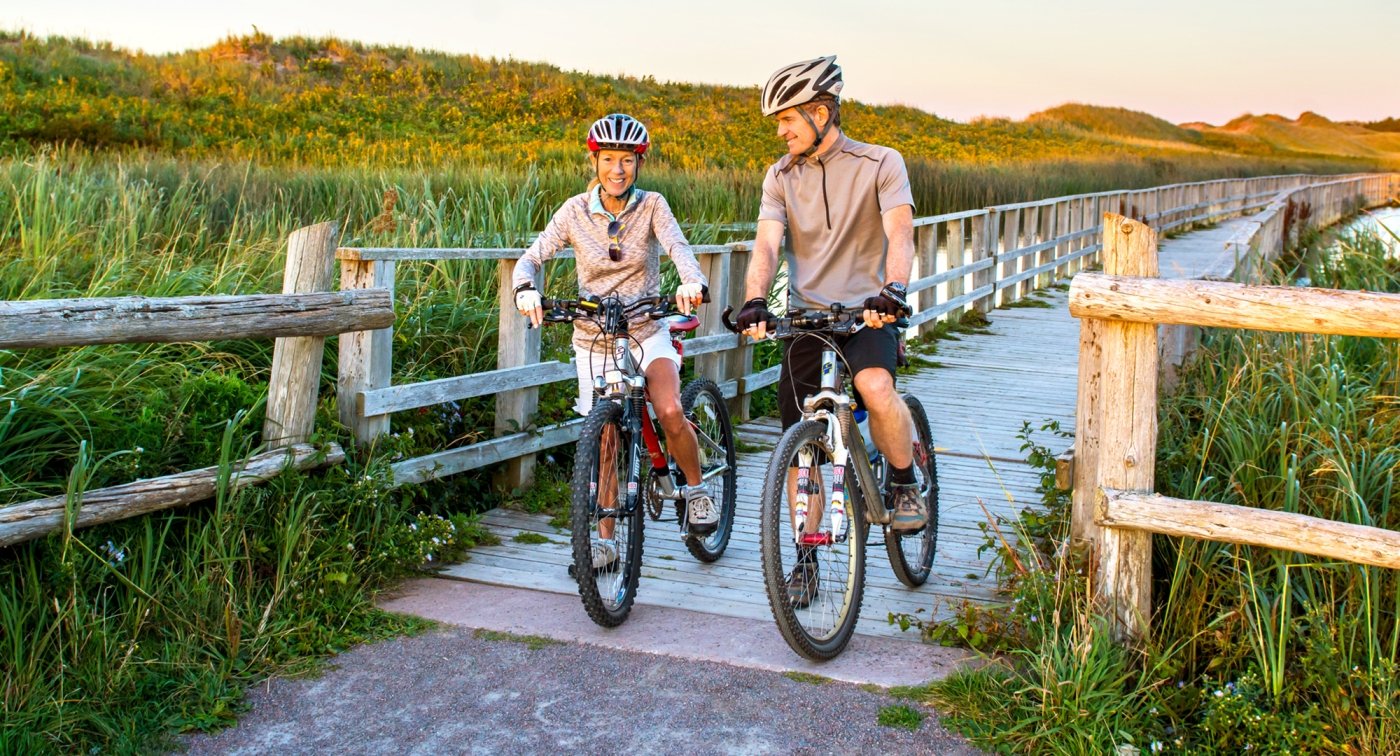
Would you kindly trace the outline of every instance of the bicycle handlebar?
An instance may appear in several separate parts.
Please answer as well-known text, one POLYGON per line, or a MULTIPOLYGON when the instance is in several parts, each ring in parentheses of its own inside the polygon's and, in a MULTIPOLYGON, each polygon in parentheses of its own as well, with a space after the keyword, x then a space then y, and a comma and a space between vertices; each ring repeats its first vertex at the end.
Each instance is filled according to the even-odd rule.
MULTIPOLYGON (((544 322, 569 323, 580 317, 596 320, 600 318, 606 319, 610 313, 622 320, 643 310, 650 319, 657 320, 682 313, 677 309, 673 294, 640 298, 624 305, 618 297, 610 296, 601 298, 589 297, 578 299, 541 299, 541 307, 545 309, 544 322)), ((710 303, 709 292, 707 287, 702 294, 702 303, 710 303)))
MULTIPOLYGON (((824 331, 840 335, 849 335, 864 327, 863 307, 849 307, 836 303, 825 309, 795 309, 787 316, 775 318, 775 326, 770 332, 773 338, 779 339, 790 338, 805 333, 824 331)), ((721 316, 722 323, 730 332, 741 333, 737 325, 732 322, 729 317, 734 308, 730 306, 725 309, 721 316)), ((910 319, 902 316, 887 325, 899 328, 908 328, 910 319)))

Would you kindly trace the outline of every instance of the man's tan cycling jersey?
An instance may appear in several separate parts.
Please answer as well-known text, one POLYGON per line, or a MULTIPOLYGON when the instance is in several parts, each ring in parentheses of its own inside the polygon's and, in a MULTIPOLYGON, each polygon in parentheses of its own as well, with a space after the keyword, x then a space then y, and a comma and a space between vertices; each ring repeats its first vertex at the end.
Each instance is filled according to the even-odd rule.
POLYGON ((856 142, 844 136, 825 151, 806 159, 787 155, 769 168, 765 176, 759 220, 778 220, 787 226, 785 250, 789 273, 789 306, 794 307, 830 306, 833 302, 856 307, 883 288, 887 243, 882 222, 882 213, 900 206, 914 204, 906 167, 900 153, 890 148, 856 142))

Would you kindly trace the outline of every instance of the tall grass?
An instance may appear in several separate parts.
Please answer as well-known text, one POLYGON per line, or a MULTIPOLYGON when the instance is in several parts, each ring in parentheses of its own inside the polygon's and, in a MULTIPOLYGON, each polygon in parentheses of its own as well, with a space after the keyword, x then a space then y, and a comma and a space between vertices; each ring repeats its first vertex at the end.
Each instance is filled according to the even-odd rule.
MULTIPOLYGON (((264 486, 233 493, 228 488, 229 462, 249 449, 248 414, 240 411, 223 428, 216 456, 223 469, 214 503, 188 512, 166 512, 77 532, 68 528, 46 539, 6 549, 0 570, 0 715, 0 753, 35 753, 87 751, 147 752, 181 730, 211 728, 230 722, 239 710, 244 685, 269 674, 305 671, 318 655, 418 626, 414 621, 377 613, 368 602, 369 591, 390 577, 422 562, 426 547, 449 559, 479 535, 465 519, 417 518, 411 530, 406 519, 412 499, 384 488, 382 472, 352 460, 348 466, 314 476, 285 475, 264 486)), ((72 501, 118 456, 98 458, 83 443, 67 487, 72 501)))
MULTIPOLYGON (((1065 543, 1064 503, 1060 498, 1048 518, 1025 516, 1020 549, 1002 554, 1014 605, 985 613, 967 612, 950 631, 986 647, 1008 649, 1010 663, 956 677, 929 692, 963 730, 988 745, 1018 752, 1109 752, 1122 744, 1153 752, 1241 753, 1396 753, 1400 746, 1400 576, 1395 571, 1327 561, 1284 551, 1163 537, 1154 540, 1154 603, 1150 641, 1114 655, 1098 652, 1108 641, 1087 599, 1087 566, 1065 543)), ((1400 524, 1396 476, 1400 467, 1400 350, 1394 342, 1362 338, 1210 331, 1176 392, 1162 403, 1156 488, 1167 495, 1272 509, 1397 530, 1400 524)), ((1400 292, 1400 258, 1375 231, 1346 234, 1324 252, 1303 254, 1277 271, 1278 281, 1291 282, 1303 274, 1320 287, 1400 292)))

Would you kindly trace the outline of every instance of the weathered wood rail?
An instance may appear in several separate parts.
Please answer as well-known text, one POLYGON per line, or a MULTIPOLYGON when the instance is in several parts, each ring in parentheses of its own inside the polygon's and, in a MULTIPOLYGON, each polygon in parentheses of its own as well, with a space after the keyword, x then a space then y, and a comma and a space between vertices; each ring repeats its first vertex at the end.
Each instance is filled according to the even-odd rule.
MULTIPOLYGON (((1400 177, 1388 174, 1343 177, 1285 176, 1222 180, 1069 196, 920 218, 915 221, 916 258, 911 286, 913 336, 925 333, 942 320, 959 318, 969 311, 987 312, 1098 262, 1103 215, 1109 211, 1136 218, 1161 232, 1178 231, 1262 210, 1259 232, 1237 243, 1236 252, 1243 259, 1257 254, 1286 225, 1289 191, 1321 185, 1327 198, 1392 197, 1400 186, 1400 177)), ((389 430, 390 414, 473 397, 495 395, 497 438, 396 463, 393 468, 396 482, 419 482, 503 462, 508 464, 502 483, 516 487, 529 481, 535 453, 576 440, 578 420, 527 432, 537 411, 539 387, 575 378, 571 363, 542 361, 539 330, 528 330, 512 306, 510 271, 524 249, 506 248, 338 248, 342 268, 341 289, 392 288, 396 264, 447 259, 497 261, 500 300, 497 370, 419 383, 393 385, 390 374, 392 331, 386 328, 341 338, 340 410, 342 422, 354 430, 357 444, 368 444, 389 430)), ((754 370, 752 345, 722 329, 719 317, 724 305, 743 302, 743 275, 752 243, 694 247, 709 280, 716 304, 702 309, 702 326, 686 348, 699 374, 717 381, 739 420, 747 419, 749 396, 778 380, 778 368, 754 370)))
MULTIPOLYGON (((345 454, 336 443, 320 448, 305 443, 312 433, 326 335, 391 326, 394 317, 390 293, 382 288, 329 293, 338 231, 334 222, 302 228, 289 236, 284 294, 150 299, 135 297, 0 302, 0 348, 8 349, 122 343, 162 343, 275 337, 273 368, 263 436, 266 452, 230 463, 226 481, 231 490, 266 481, 288 469, 311 469, 344 462, 345 454)), ((89 491, 78 491, 0 508, 0 548, 68 527, 84 527, 196 502, 214 496, 224 471, 215 466, 89 491)))
MULTIPOLYGON (((1103 226, 1103 273, 1081 273, 1070 284, 1070 312, 1082 322, 1074 463, 1073 536, 1090 543, 1096 555, 1095 591, 1114 619, 1118 638, 1138 637, 1148 632, 1151 613, 1151 533, 1157 533, 1279 548, 1366 564, 1400 568, 1400 533, 1290 513, 1162 497, 1154 493, 1159 365, 1158 326, 1202 326, 1397 338, 1400 332, 1400 294, 1261 286, 1228 282, 1158 279, 1157 235, 1145 224, 1119 215, 1108 215, 1103 226)), ((1238 276, 1254 277, 1297 236, 1296 208, 1305 207, 1317 225, 1330 224, 1361 207, 1394 199, 1400 184, 1393 175, 1377 181, 1356 177, 1299 188, 1280 195, 1236 243, 1249 254, 1241 257, 1238 276)))

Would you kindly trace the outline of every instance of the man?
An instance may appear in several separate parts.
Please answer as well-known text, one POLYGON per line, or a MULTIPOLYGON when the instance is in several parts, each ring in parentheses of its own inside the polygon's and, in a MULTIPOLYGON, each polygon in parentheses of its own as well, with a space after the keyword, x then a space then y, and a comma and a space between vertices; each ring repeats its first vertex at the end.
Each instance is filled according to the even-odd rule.
MULTIPOLYGON (((869 412, 871 436, 890 466, 893 529, 908 533, 926 526, 928 510, 914 483, 911 415, 894 387, 899 335, 885 326, 908 312, 906 291, 913 261, 913 199, 903 159, 895 149, 859 143, 845 136, 840 128, 841 71, 833 55, 788 65, 771 75, 761 94, 762 113, 776 121, 777 135, 786 142, 788 153, 766 171, 754 250, 746 275, 746 302, 737 320, 741 331, 755 339, 764 339, 774 320, 765 300, 777 268, 778 250, 786 229, 790 308, 824 308, 837 303, 849 306, 863 303, 865 328, 837 342, 864 407, 869 412)), ((785 428, 801 420, 801 399, 818 390, 822 343, 816 339, 798 339, 786 348, 778 389, 781 417, 785 428)), ((789 592, 795 603, 803 604, 815 590, 815 571, 802 569, 802 555, 789 581, 789 592)), ((809 523, 820 523, 821 509, 809 513, 809 523)), ((796 485, 789 480, 790 501, 796 485)))

